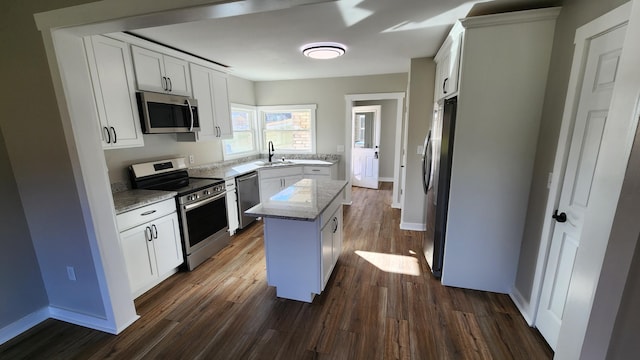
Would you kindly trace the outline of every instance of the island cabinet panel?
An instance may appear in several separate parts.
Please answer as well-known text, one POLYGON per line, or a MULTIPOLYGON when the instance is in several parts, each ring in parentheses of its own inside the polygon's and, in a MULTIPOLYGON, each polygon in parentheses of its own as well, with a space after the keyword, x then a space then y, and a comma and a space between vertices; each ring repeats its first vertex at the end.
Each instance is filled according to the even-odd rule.
POLYGON ((298 198, 309 189, 322 188, 323 184, 307 178, 278 194, 278 198, 266 204, 258 205, 257 210, 249 211, 252 216, 262 214, 264 221, 264 236, 268 285, 276 287, 277 296, 284 298, 307 302, 312 302, 315 295, 323 291, 327 283, 341 253, 343 217, 342 193, 346 182, 327 180, 320 180, 338 184, 331 196, 322 200, 311 201, 306 205, 301 205, 294 202, 273 204, 285 195, 292 194, 292 198, 298 198), (302 216, 303 208, 317 206, 319 213, 307 218, 268 214, 274 210, 302 216))
POLYGON ((318 221, 303 221, 273 218, 265 218, 265 247, 267 267, 267 275, 268 285, 276 287, 278 297, 308 302, 312 302, 314 295, 322 292, 321 273, 321 247, 319 233, 318 221))

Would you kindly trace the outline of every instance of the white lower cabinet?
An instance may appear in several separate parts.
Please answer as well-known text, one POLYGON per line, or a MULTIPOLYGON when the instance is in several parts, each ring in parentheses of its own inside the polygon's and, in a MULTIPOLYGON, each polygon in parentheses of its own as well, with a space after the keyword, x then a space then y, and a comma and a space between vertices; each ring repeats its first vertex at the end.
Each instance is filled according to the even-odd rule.
MULTIPOLYGON (((333 270, 340 254, 342 246, 342 238, 343 216, 342 206, 340 206, 327 218, 329 218, 321 231, 322 255, 322 289, 324 289, 333 270)), ((340 196, 337 200, 341 200, 340 196)))
POLYGON ((320 293, 324 290, 341 252, 343 219, 342 204, 342 191, 315 221, 298 220, 268 217, 263 218, 265 229, 265 248, 268 285, 276 287, 277 296, 284 298, 307 302, 312 302, 315 295, 320 293))
POLYGON ((170 199, 124 213, 117 216, 120 233, 120 242, 125 260, 130 285, 133 298, 137 297, 153 287, 177 271, 177 269, 183 262, 179 224, 176 211, 174 199, 170 199))
POLYGON ((225 180, 225 186, 227 193, 226 197, 226 201, 228 221, 228 226, 230 235, 234 235, 239 227, 239 219, 237 199, 237 193, 236 188, 235 179, 225 180))
POLYGON ((338 165, 334 164, 330 166, 321 166, 305 165, 303 169, 303 174, 304 178, 309 178, 332 179, 337 179, 337 166, 338 165))
POLYGON ((265 202, 269 198, 288 186, 292 185, 303 178, 303 169, 299 166, 286 166, 288 167, 272 168, 262 168, 258 170, 259 174, 260 194, 261 202, 265 202))

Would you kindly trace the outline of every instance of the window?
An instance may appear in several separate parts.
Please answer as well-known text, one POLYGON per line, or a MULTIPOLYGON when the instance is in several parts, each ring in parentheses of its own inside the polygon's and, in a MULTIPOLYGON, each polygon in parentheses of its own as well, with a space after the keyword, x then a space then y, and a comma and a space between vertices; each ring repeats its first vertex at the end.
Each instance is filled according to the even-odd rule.
POLYGON ((260 125, 262 132, 263 150, 267 151, 266 147, 269 141, 273 142, 275 148, 278 152, 301 153, 315 153, 315 120, 316 104, 309 105, 297 105, 269 106, 259 107, 260 119, 260 125))
POLYGON ((231 104, 231 112, 233 132, 233 139, 222 140, 224 156, 225 159, 230 159, 257 154, 258 152, 256 120, 256 107, 237 104, 231 104))

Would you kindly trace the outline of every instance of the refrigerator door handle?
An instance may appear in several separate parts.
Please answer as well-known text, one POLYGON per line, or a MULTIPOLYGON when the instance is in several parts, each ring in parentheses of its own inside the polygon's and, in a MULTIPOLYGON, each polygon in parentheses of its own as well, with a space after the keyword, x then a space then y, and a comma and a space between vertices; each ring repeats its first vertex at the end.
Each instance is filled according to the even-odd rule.
POLYGON ((425 143, 426 145, 424 149, 424 155, 422 164, 423 188, 425 194, 427 194, 431 184, 432 162, 432 148, 431 129, 427 136, 425 143))

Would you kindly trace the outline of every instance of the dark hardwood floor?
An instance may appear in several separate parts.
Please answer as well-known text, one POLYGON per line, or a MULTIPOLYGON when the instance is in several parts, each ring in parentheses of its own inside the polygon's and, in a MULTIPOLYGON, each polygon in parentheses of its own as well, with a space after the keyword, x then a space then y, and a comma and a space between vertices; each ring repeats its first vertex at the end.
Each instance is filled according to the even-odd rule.
POLYGON ((359 188, 353 188, 353 205, 344 207, 345 218, 343 251, 325 291, 310 304, 276 298, 275 289, 267 286, 261 221, 233 237, 231 245, 192 272, 180 272, 137 299, 135 303, 141 318, 119 335, 115 336, 54 320, 48 320, 0 347, 0 359, 330 359, 550 359, 553 354, 537 331, 528 327, 507 295, 444 287, 430 275, 420 248, 423 233, 399 230, 399 210, 391 209, 391 190, 388 185, 378 191, 359 188))

